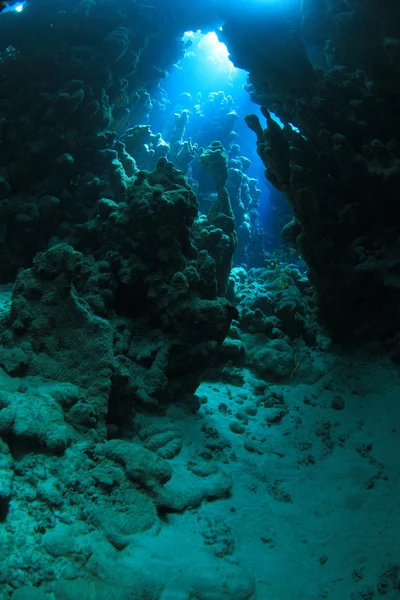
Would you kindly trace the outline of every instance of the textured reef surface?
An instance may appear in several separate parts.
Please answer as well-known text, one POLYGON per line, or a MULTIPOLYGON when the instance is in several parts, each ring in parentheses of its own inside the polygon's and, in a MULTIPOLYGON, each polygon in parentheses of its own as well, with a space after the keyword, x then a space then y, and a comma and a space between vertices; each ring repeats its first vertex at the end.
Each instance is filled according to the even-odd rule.
POLYGON ((399 116, 395 107, 399 93, 400 64, 399 55, 399 10, 396 2, 346 2, 303 0, 298 24, 294 18, 293 29, 282 19, 271 19, 270 26, 251 20, 247 29, 242 20, 228 19, 222 37, 229 46, 233 59, 250 72, 249 90, 256 102, 262 105, 267 127, 263 127, 254 116, 248 116, 248 125, 256 132, 258 152, 266 168, 266 175, 273 185, 287 195, 294 209, 293 238, 309 267, 311 280, 318 290, 322 317, 338 337, 345 339, 351 336, 387 339, 397 348, 400 259, 398 220, 398 193, 400 178, 399 116), (282 130, 271 118, 271 109, 285 125, 282 130))
POLYGON ((400 9, 392 1, 309 0, 285 5, 173 0, 31 0, 17 13, 8 2, 0 6, 0 78, 0 600, 311 600, 397 599, 400 591, 398 480, 399 376, 393 364, 400 358, 400 262, 398 198, 400 179, 400 9), (243 117, 235 101, 235 89, 169 97, 164 87, 171 73, 180 69, 188 46, 185 31, 215 31, 228 48, 234 64, 248 72, 247 91, 263 118, 250 113, 244 118, 271 187, 276 227, 264 232, 258 220, 262 191, 236 129, 243 117), (274 252, 280 227, 285 244, 274 252))

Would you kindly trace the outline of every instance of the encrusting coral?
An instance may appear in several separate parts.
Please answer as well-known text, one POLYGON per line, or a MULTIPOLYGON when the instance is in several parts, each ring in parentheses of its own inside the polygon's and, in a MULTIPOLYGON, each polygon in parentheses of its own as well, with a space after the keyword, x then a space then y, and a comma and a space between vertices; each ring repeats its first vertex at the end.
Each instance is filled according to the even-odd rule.
POLYGON ((232 207, 228 190, 226 186, 228 175, 228 157, 221 143, 217 141, 211 144, 200 156, 200 163, 204 169, 208 171, 215 185, 217 192, 217 202, 215 210, 210 211, 208 218, 212 226, 217 229, 210 233, 215 239, 218 229, 222 233, 219 240, 219 244, 217 250, 213 255, 217 263, 218 293, 225 296, 228 292, 228 284, 229 276, 232 266, 233 255, 237 246, 237 237, 235 225, 235 218, 232 207))
POLYGON ((385 339, 395 349, 398 345, 397 335, 392 335, 398 328, 399 275, 400 253, 398 241, 396 192, 400 176, 399 117, 392 107, 397 94, 400 69, 398 57, 399 34, 393 16, 396 9, 393 2, 378 8, 375 2, 355 3, 346 2, 340 7, 334 2, 317 3, 309 1, 302 3, 300 19, 294 14, 287 18, 284 10, 273 15, 268 7, 260 8, 266 19, 258 27, 254 23, 245 31, 239 18, 233 14, 227 15, 222 35, 230 50, 234 62, 249 71, 249 90, 254 101, 261 105, 266 124, 265 129, 254 115, 247 118, 248 125, 257 134, 257 150, 266 167, 266 176, 276 188, 286 194, 292 204, 296 221, 296 246, 308 264, 312 281, 318 290, 321 315, 338 339, 350 341, 356 336, 385 339), (280 127, 272 117, 272 110, 285 126, 280 127), (361 42, 358 33, 367 31, 361 42), (307 44, 314 44, 312 55, 307 44))

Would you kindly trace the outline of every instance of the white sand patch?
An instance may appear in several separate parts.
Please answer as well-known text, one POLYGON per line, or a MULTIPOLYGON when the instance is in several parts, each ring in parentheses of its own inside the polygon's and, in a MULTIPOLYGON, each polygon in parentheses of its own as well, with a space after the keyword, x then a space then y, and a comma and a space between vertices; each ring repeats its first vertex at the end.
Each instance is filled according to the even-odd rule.
POLYGON ((264 396, 253 396, 252 375, 246 372, 246 384, 241 388, 219 383, 203 383, 197 393, 208 398, 197 416, 187 417, 172 406, 171 415, 183 436, 183 450, 172 462, 185 488, 185 467, 194 461, 215 465, 233 479, 232 497, 207 503, 181 514, 168 515, 157 537, 141 538, 148 550, 156 550, 159 557, 168 556, 173 573, 183 559, 196 561, 196 570, 210 571, 211 565, 235 564, 254 577, 256 584, 255 600, 285 600, 319 598, 334 600, 368 597, 374 592, 386 590, 386 598, 400 598, 395 569, 382 576, 391 566, 400 564, 400 551, 397 538, 400 527, 398 460, 400 429, 399 377, 395 368, 386 361, 345 356, 327 359, 328 374, 315 385, 303 385, 295 381, 289 386, 271 386, 264 396), (264 408, 264 401, 272 391, 284 393, 283 417, 276 422, 266 422, 276 408, 264 408), (244 434, 232 433, 231 422, 243 423, 244 434), (234 419, 238 410, 240 419, 234 419))

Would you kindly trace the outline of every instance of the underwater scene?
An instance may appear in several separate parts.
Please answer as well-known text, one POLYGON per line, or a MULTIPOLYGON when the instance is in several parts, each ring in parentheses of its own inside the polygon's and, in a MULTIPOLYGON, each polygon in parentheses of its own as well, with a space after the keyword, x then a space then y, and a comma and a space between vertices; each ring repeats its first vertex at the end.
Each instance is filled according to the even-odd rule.
POLYGON ((0 600, 400 600, 400 0, 0 0, 0 600))

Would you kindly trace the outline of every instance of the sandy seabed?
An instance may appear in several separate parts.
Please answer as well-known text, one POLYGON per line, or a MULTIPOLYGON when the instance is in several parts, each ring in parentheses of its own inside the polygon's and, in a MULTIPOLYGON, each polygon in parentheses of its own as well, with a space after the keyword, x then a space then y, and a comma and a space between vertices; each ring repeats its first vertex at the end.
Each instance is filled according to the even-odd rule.
MULTIPOLYGON (((325 362, 325 374, 317 384, 306 385, 294 380, 290 385, 271 385, 264 395, 253 397, 252 374, 246 372, 246 384, 240 387, 218 383, 203 383, 198 391, 204 403, 199 413, 189 419, 173 407, 170 412, 184 439, 182 451, 172 462, 181 479, 188 473, 187 465, 211 454, 221 470, 233 478, 231 497, 206 503, 194 510, 166 516, 164 524, 155 538, 145 537, 144 545, 161 556, 169 556, 170 565, 191 562, 194 578, 218 579, 218 570, 227 563, 240 566, 255 582, 254 598, 258 600, 287 600, 373 598, 383 595, 388 599, 400 599, 400 549, 398 541, 400 522, 399 442, 400 438, 400 394, 398 370, 389 361, 359 356, 330 355, 319 359, 325 362)), ((232 588, 229 597, 242 598, 243 590, 235 594, 232 588)), ((215 598, 225 598, 221 591, 215 598)))

